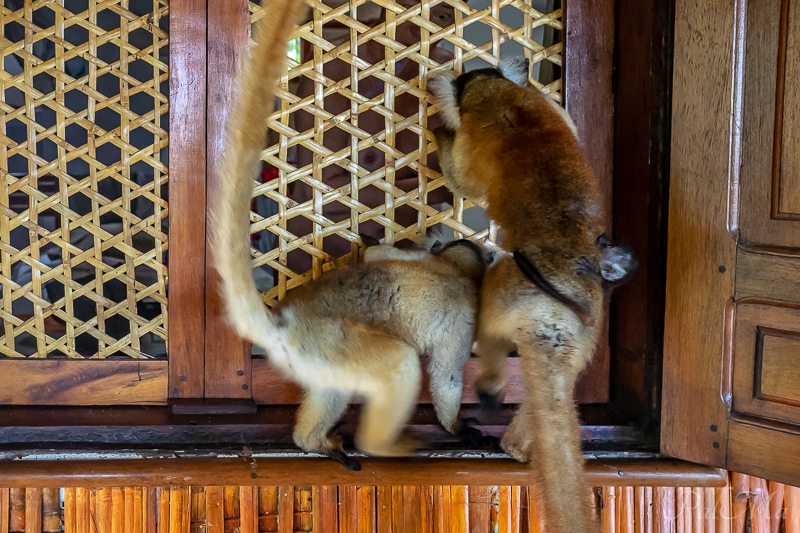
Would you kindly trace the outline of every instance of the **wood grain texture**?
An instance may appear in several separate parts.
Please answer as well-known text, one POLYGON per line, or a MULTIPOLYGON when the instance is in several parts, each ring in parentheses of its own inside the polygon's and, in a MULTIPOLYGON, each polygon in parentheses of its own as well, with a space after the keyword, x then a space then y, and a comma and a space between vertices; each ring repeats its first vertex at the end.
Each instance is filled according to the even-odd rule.
POLYGON ((787 486, 785 496, 785 508, 786 512, 785 529, 786 533, 800 533, 800 487, 792 486, 787 486))
POLYGON ((117 405, 121 404, 142 405, 164 405, 167 400, 167 361, 97 360, 19 360, 5 359, 0 361, 0 405, 117 405))
POLYGON ((468 486, 459 485, 450 487, 451 532, 456 533, 470 533, 469 510, 469 490, 468 486))
MULTIPOLYGON (((66 488, 64 491, 64 504, 63 508, 64 516, 64 533, 77 533, 77 525, 78 521, 77 514, 77 488, 66 488)), ((3 531, 3 526, 2 491, 0 488, 0 533, 7 533, 7 531, 3 531)))
MULTIPOLYGON (((0 472, 0 486, 59 487, 67 486, 108 487, 132 485, 141 486, 239 485, 253 483, 276 486, 287 478, 304 485, 363 485, 365 478, 376 484, 430 484, 468 483, 476 485, 488 485, 518 483, 535 484, 535 474, 525 465, 509 459, 423 458, 361 458, 362 472, 352 472, 327 459, 277 456, 268 458, 254 458, 256 469, 240 459, 224 458, 202 459, 149 459, 145 462, 126 460, 51 461, 45 460, 8 462, 0 472)), ((586 481, 592 485, 623 486, 721 486, 725 484, 725 474, 721 470, 673 460, 608 460, 588 459, 585 468, 586 481)), ((238 498, 231 500, 232 509, 229 514, 228 486, 225 488, 225 519, 238 516, 238 498)))
MULTIPOLYGON (((213 201, 220 196, 220 178, 214 169, 226 148, 226 125, 230 109, 231 95, 235 93, 234 83, 243 55, 247 48, 249 14, 247 2, 209 2, 208 7, 208 69, 207 146, 208 150, 207 173, 208 209, 213 209, 213 201)), ((250 360, 250 347, 225 323, 222 304, 219 295, 219 277, 212 264, 210 244, 206 241, 206 259, 207 268, 205 286, 206 301, 205 320, 205 397, 210 398, 252 398, 250 360)))
MULTIPOLYGON (((614 2, 606 0, 591 2, 564 2, 565 38, 565 59, 564 70, 566 107, 577 127, 579 137, 600 185, 603 209, 606 214, 606 229, 610 235, 613 189, 614 97, 612 91, 613 54, 614 44, 614 2)), ((590 365, 582 375, 576 387, 586 395, 589 403, 603 403, 609 400, 609 385, 610 351, 608 343, 608 322, 606 321, 600 343, 590 365)))
POLYGON ((143 526, 145 533, 157 533, 157 514, 158 510, 157 491, 156 487, 147 487, 143 489, 143 526))
POLYGON ((778 255, 754 253, 739 249, 737 253, 737 270, 735 292, 736 299, 750 298, 771 299, 783 301, 800 302, 800 256, 790 255, 778 255))
POLYGON ((800 248, 800 215, 795 197, 800 189, 800 179, 793 173, 797 168, 796 140, 800 134, 800 124, 796 119, 795 107, 790 107, 796 103, 798 62, 796 56, 797 44, 800 37, 800 16, 795 9, 789 9, 789 1, 771 0, 760 5, 748 4, 746 33, 747 45, 744 68, 747 81, 744 93, 744 118, 742 134, 741 203, 741 235, 746 242, 794 248, 800 248))
POLYGON ((728 438, 728 464, 731 469, 741 472, 746 471, 755 475, 779 482, 799 486, 800 482, 800 433, 787 433, 785 425, 777 425, 773 428, 766 427, 766 422, 761 425, 755 425, 736 420, 731 420, 728 438))
POLYGON ((27 488, 25 492, 25 533, 42 533, 42 488, 27 488))
POLYGON ((611 369, 611 401, 615 407, 640 417, 660 399, 660 376, 660 358, 664 336, 664 283, 666 264, 666 240, 668 196, 672 74, 672 51, 674 20, 674 2, 658 0, 615 0, 615 60, 614 77, 613 238, 631 247, 638 262, 635 274, 627 283, 612 292, 610 309, 611 369))
POLYGON ((670 190, 661 433, 661 451, 667 455, 715 466, 724 466, 728 408, 722 399, 720 389, 723 354, 724 311, 727 302, 732 298, 735 266, 735 242, 728 233, 731 104, 733 35, 736 20, 732 2, 713 0, 702 4, 681 0, 676 5, 670 190))
POLYGON ((796 111, 800 106, 800 48, 800 10, 790 8, 790 0, 782 0, 779 28, 778 70, 776 84, 776 133, 773 168, 773 192, 772 209, 774 218, 794 221, 793 226, 797 232, 797 223, 800 219, 800 154, 796 148, 800 140, 800 116, 796 111))
POLYGON ((315 486, 313 491, 314 497, 314 501, 319 503, 319 505, 314 505, 313 525, 315 533, 325 533, 329 531, 335 531, 337 526, 337 487, 333 486, 315 486))
POLYGON ((733 411, 800 425, 800 371, 797 364, 797 355, 800 351, 800 310, 764 304, 741 303, 737 305, 737 316, 734 340, 733 411))
MULTIPOLYGON (((16 533, 25 531, 25 514, 26 490, 23 488, 9 488, 9 495, 10 504, 9 513, 9 532, 16 533)), ((0 483, 0 485, 8 487, 9 486, 13 487, 16 485, 9 483, 0 483)), ((23 483, 15 486, 25 486, 23 483)))
MULTIPOLYGON (((0 533, 9 533, 10 519, 10 488, 0 488, 0 533)), ((67 530, 66 533, 73 533, 75 532, 67 530)))
POLYGON ((490 533, 492 487, 481 485, 473 485, 469 487, 469 521, 471 533, 490 533))
POLYGON ((601 525, 604 531, 610 531, 617 533, 617 522, 616 487, 603 487, 602 492, 601 525))
POLYGON ((257 506, 256 492, 254 486, 243 486, 239 488, 239 508, 240 512, 239 523, 239 531, 242 533, 258 533, 257 506))
POLYGON ((294 486, 284 485, 278 486, 278 529, 279 533, 292 533, 294 530, 294 486))
POLYGON ((157 521, 158 533, 168 533, 169 529, 170 515, 170 490, 165 487, 157 487, 158 505, 158 519, 157 521))
POLYGON ((60 533, 62 530, 61 507, 59 489, 43 489, 42 494, 42 531, 45 533, 60 533))
POLYGON ((169 295, 171 303, 169 311, 169 398, 202 398, 204 393, 205 307, 205 261, 206 149, 206 0, 173 0, 170 5, 170 162, 169 295))
POLYGON ((676 531, 676 507, 675 503, 676 491, 674 487, 660 487, 654 490, 653 533, 669 533, 676 531))

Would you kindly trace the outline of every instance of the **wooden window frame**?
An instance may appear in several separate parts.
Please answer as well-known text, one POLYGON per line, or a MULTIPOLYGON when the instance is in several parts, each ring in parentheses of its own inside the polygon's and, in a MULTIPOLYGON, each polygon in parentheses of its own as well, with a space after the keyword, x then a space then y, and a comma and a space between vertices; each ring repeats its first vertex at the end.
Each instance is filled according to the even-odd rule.
MULTIPOLYGON (((153 447, 234 445, 238 442, 256 441, 271 432, 286 443, 293 417, 294 406, 260 405, 274 390, 265 386, 264 360, 252 360, 248 346, 227 327, 222 319, 215 272, 209 265, 205 209, 207 199, 218 193, 218 180, 212 169, 224 146, 223 130, 237 57, 231 57, 231 50, 241 50, 245 35, 232 29, 250 21, 246 3, 231 8, 228 3, 205 0, 172 0, 170 20, 171 77, 170 82, 170 286, 168 382, 167 405, 148 407, 13 407, 0 411, 0 441, 16 447, 45 443, 113 448, 144 442, 153 447)), ((608 403, 582 406, 583 437, 589 449, 611 450, 622 458, 637 450, 653 456, 659 445, 658 425, 654 423, 660 412, 660 372, 663 323, 666 222, 664 212, 668 166, 673 3, 669 0, 605 0, 593 3, 574 0, 565 6, 566 38, 565 68, 566 102, 583 140, 591 141, 590 160, 598 175, 614 185, 602 191, 608 205, 613 205, 613 235, 634 247, 641 265, 636 279, 616 293, 610 304, 608 403), (647 300, 644 312, 634 302, 644 296, 647 300)), ((412 423, 446 449, 453 446, 442 438, 430 406, 420 405, 412 423)), ((507 408, 484 430, 500 436, 512 413, 507 408)), ((477 412, 468 395, 465 416, 477 412)), ((508 471, 524 471, 524 465, 513 468, 504 462, 508 471)))

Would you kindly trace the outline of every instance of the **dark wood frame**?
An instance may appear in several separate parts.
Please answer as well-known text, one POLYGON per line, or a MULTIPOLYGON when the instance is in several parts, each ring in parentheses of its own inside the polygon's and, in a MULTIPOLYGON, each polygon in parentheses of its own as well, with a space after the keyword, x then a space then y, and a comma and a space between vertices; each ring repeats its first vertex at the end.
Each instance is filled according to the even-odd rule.
MULTIPOLYGON (((226 3, 203 0, 173 0, 171 11, 171 145, 183 155, 170 158, 170 295, 174 303, 170 308, 169 406, 142 408, 129 407, 84 409, 68 407, 8 409, 0 418, 0 440, 12 447, 42 445, 59 432, 76 438, 57 438, 58 446, 128 447, 141 436, 150 435, 155 446, 214 446, 226 434, 245 442, 275 430, 285 442, 294 407, 255 407, 254 390, 264 379, 262 361, 251 362, 249 349, 222 321, 216 292, 217 276, 208 265, 204 207, 218 185, 212 167, 224 146, 222 129, 233 70, 238 58, 228 56, 244 33, 232 29, 248 23, 246 8, 231 12, 226 3)), ((595 441, 593 446, 619 450, 657 450, 660 389, 661 336, 664 299, 665 214, 668 156, 673 4, 671 0, 604 0, 600 3, 566 4, 567 42, 583 52, 565 54, 566 100, 583 138, 592 140, 591 161, 599 176, 613 176, 614 188, 602 191, 609 205, 613 205, 614 234, 633 247, 642 266, 630 285, 619 290, 611 301, 610 351, 606 350, 606 364, 610 365, 609 403, 582 407, 585 441, 595 441), (643 312, 634 303, 646 294, 648 308, 643 312)), ((417 427, 434 434, 431 408, 422 405, 413 419, 417 427)), ((510 413, 504 412, 487 432, 501 433, 510 413)), ((256 400, 265 400, 263 391, 256 394, 256 400)), ((468 459, 477 467, 481 459, 468 459)))

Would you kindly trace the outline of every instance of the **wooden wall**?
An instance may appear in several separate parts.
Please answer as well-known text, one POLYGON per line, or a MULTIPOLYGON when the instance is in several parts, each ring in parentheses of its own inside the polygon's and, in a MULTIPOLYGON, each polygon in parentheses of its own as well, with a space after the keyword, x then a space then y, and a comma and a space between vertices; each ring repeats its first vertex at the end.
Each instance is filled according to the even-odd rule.
MULTIPOLYGON (((533 486, 295 486, 125 487, 96 489, 78 488, 0 488, 0 533, 132 533, 145 532, 161 533, 362 532, 521 532, 532 533, 547 530, 540 519, 533 486)), ((684 487, 596 487, 593 499, 605 533, 695 532, 700 533, 800 533, 800 489, 733 473, 726 487, 714 488, 684 487)))

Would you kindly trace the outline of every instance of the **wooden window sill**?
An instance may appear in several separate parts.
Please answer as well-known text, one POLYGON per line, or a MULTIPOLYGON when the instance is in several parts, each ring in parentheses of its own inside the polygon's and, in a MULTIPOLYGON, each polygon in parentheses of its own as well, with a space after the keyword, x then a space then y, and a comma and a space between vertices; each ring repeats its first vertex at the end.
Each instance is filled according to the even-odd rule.
MULTIPOLYGON (((361 472, 353 472, 326 458, 267 455, 254 454, 246 457, 223 457, 148 459, 99 459, 79 460, 25 459, 0 461, 0 486, 51 487, 174 486, 203 485, 281 485, 290 480, 293 485, 535 485, 536 473, 524 464, 505 458, 447 458, 425 457, 403 458, 363 458, 361 472)), ((727 473, 723 470, 665 458, 646 459, 587 459, 586 476, 588 483, 594 486, 725 486, 727 473)))

